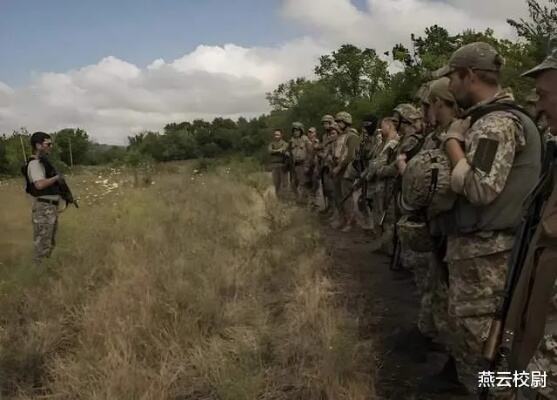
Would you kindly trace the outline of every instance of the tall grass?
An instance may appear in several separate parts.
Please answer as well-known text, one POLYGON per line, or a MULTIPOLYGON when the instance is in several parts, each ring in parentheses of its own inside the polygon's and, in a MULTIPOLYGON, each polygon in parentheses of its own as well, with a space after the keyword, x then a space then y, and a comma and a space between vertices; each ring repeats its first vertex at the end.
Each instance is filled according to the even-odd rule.
MULTIPOLYGON (((285 206, 273 199, 266 175, 221 167, 215 172, 191 174, 187 168, 167 168, 153 177, 155 184, 143 189, 120 185, 117 196, 62 215, 60 246, 42 271, 30 265, 25 256, 4 261, 0 291, 0 383, 3 395, 10 398, 95 399, 373 399, 369 343, 359 342, 355 318, 339 305, 336 283, 327 276, 332 263, 322 247, 318 229, 303 211, 285 206)), ((23 216, 24 202, 7 204, 23 216)), ((17 229, 10 219, 7 231, 17 229)))

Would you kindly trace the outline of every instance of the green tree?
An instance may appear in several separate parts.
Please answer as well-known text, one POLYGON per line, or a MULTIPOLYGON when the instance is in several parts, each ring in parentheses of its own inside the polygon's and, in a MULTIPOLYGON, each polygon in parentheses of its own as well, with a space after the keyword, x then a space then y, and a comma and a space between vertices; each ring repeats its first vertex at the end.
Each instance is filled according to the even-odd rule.
POLYGON ((73 164, 75 165, 84 164, 86 161, 86 155, 91 143, 88 135, 86 131, 82 129, 73 129, 67 128, 59 131, 53 135, 57 150, 61 160, 67 165, 73 164))
POLYGON ((374 49, 367 48, 363 50, 353 45, 345 44, 331 54, 320 57, 319 65, 315 67, 315 74, 330 87, 334 93, 338 94, 345 104, 349 104, 353 99, 361 97, 371 99, 377 92, 388 84, 389 79, 388 66, 387 62, 380 59, 374 49))

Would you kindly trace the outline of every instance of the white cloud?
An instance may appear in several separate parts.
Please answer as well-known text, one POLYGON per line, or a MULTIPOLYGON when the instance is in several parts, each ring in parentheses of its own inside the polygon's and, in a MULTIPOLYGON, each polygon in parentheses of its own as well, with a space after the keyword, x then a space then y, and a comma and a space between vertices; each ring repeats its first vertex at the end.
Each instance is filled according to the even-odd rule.
POLYGON ((269 110, 264 94, 282 81, 299 76, 311 76, 317 57, 330 51, 343 43, 350 42, 358 45, 377 48, 381 52, 389 49, 397 42, 407 43, 411 32, 420 34, 425 27, 435 24, 445 26, 455 33, 467 28, 484 29, 491 26, 499 35, 513 35, 504 18, 525 16, 526 12, 525 0, 368 0, 364 9, 357 8, 348 0, 282 0, 282 15, 291 22, 301 24, 307 31, 306 36, 272 47, 244 47, 233 44, 218 46, 200 45, 193 51, 175 60, 156 59, 144 68, 111 56, 102 59, 98 63, 62 73, 47 72, 34 75, 31 84, 23 88, 14 89, 0 82, 0 132, 5 132, 25 125, 30 131, 39 129, 51 131, 66 127, 81 127, 87 129, 95 140, 107 143, 124 143, 128 135, 146 129, 160 130, 166 123, 199 118, 253 116, 269 110))
POLYGON ((192 52, 167 64, 163 59, 157 59, 144 69, 111 56, 103 59, 99 63, 64 73, 42 73, 26 88, 13 90, 0 82, 0 131, 9 131, 24 125, 30 130, 42 129, 51 131, 67 127, 83 127, 98 141, 106 143, 125 143, 127 135, 146 129, 160 130, 166 123, 200 118, 254 116, 269 110, 264 93, 271 90, 279 83, 294 76, 311 74, 316 57, 327 50, 310 39, 300 39, 276 48, 246 48, 230 44, 223 46, 200 46, 192 52))

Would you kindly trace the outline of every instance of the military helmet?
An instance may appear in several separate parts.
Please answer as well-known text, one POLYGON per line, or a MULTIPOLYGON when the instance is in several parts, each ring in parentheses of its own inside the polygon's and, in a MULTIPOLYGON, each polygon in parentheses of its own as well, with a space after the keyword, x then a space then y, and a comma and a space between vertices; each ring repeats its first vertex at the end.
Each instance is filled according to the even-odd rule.
POLYGON ((345 111, 340 111, 342 112, 338 112, 335 117, 335 122, 343 122, 346 124, 351 125, 353 121, 352 118, 351 114, 345 111))
POLYGON ((395 107, 394 112, 400 114, 401 117, 405 120, 410 122, 423 118, 422 114, 416 107, 411 104, 407 103, 406 103, 398 105, 399 106, 395 107))
POLYGON ((327 114, 322 117, 321 122, 324 123, 326 122, 333 123, 335 122, 335 118, 331 115, 327 114))
POLYGON ((421 253, 426 253, 432 251, 434 247, 434 244, 429 231, 427 223, 422 218, 412 215, 404 215, 397 223, 397 231, 401 240, 401 244, 413 251, 421 253))
POLYGON ((431 83, 429 94, 430 102, 433 103, 437 99, 445 100, 452 103, 456 103, 454 96, 450 90, 449 91, 449 87, 450 79, 447 77, 443 77, 436 80, 431 83))
POLYGON ((302 130, 300 131, 304 132, 304 127, 303 123, 299 122, 293 122, 292 125, 292 130, 302 130))

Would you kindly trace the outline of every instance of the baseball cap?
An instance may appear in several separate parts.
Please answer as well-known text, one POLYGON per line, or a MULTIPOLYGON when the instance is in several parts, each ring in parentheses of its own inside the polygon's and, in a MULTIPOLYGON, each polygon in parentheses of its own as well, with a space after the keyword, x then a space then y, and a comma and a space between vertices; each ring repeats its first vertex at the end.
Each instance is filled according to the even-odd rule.
POLYGON ((469 68, 475 70, 493 71, 496 72, 500 71, 504 63, 504 59, 499 54, 494 47, 487 43, 483 42, 475 42, 463 46, 454 52, 449 60, 448 64, 436 71, 434 75, 439 78, 450 74, 457 69, 462 68, 469 68))
POLYGON ((557 36, 551 36, 549 45, 550 49, 550 53, 543 62, 532 69, 522 74, 522 76, 531 77, 535 77, 542 72, 552 69, 557 69, 557 36))

